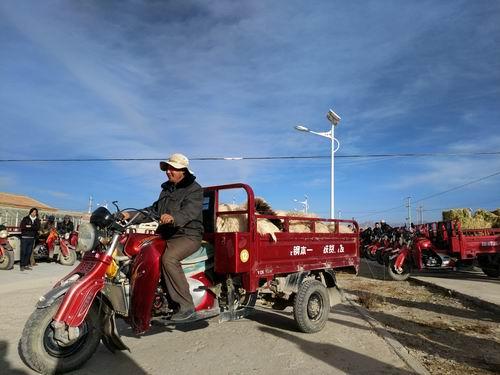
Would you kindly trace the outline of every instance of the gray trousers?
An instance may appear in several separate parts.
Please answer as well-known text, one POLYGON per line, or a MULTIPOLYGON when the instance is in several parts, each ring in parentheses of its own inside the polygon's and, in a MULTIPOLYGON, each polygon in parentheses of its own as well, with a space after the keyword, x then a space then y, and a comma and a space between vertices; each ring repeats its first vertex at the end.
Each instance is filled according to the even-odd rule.
POLYGON ((180 261, 191 255, 198 250, 201 244, 201 239, 181 236, 175 238, 175 236, 167 240, 167 246, 162 258, 162 270, 166 285, 170 298, 180 306, 180 310, 184 311, 190 309, 194 309, 194 305, 192 297, 189 290, 189 286, 181 265, 180 261))

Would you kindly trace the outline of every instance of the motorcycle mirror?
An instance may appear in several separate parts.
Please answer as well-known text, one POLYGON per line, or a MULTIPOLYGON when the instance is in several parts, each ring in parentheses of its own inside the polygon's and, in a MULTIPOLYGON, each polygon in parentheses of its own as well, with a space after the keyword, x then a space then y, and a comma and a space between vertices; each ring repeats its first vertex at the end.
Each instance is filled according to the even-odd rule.
POLYGON ((117 201, 113 201, 112 204, 116 207, 117 211, 120 211, 119 207, 117 203, 119 202, 117 201))

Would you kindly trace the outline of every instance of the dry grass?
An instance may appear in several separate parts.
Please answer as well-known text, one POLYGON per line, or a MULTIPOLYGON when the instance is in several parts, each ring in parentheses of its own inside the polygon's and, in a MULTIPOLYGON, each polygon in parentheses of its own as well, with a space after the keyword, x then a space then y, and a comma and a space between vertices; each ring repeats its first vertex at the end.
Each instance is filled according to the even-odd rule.
POLYGON ((356 295, 360 304, 370 310, 370 315, 384 325, 389 332, 408 349, 411 354, 424 365, 431 374, 461 375, 466 374, 500 374, 500 317, 494 313, 433 289, 407 282, 397 282, 338 273, 339 286, 347 293, 356 295))
POLYGON ((384 299, 378 295, 367 292, 359 292, 358 294, 357 292, 358 299, 358 303, 364 307, 368 309, 372 309, 378 307, 384 303, 384 299))

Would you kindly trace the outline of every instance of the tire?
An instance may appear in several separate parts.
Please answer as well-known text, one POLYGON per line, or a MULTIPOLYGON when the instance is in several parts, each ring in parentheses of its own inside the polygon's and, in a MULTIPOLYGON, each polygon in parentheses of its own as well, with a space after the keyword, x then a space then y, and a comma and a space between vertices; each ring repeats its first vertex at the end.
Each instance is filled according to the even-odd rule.
POLYGON ((95 352, 99 344, 101 337, 101 333, 100 321, 97 310, 94 306, 90 309, 84 321, 80 327, 80 336, 73 344, 66 346, 60 346, 53 336, 55 331, 51 325, 53 317, 57 310, 63 298, 61 298, 50 306, 42 309, 36 309, 31 315, 25 325, 21 339, 19 343, 19 350, 23 361, 31 368, 40 373, 47 374, 68 372, 76 369, 82 366, 95 352))
POLYGON ((410 266, 408 261, 405 261, 402 266, 402 272, 399 272, 399 271, 395 269, 395 264, 397 257, 394 258, 389 260, 387 267, 388 273, 393 280, 398 281, 404 281, 408 279, 410 275, 410 266))
POLYGON ((370 250, 371 249, 367 249, 366 253, 366 257, 368 260, 375 261, 376 259, 376 254, 371 253, 370 250))
POLYGON ((489 277, 498 278, 500 275, 500 266, 495 267, 483 267, 481 268, 484 273, 489 277))
POLYGON ((14 252, 4 248, 4 254, 0 256, 0 270, 9 270, 13 268, 14 262, 14 252))
POLYGON ((326 288, 320 281, 311 279, 305 281, 300 285, 294 301, 294 318, 299 330, 305 333, 313 333, 321 331, 324 327, 328 318, 330 309, 330 305, 328 292, 326 288))
POLYGON ((76 252, 74 250, 70 250, 67 257, 62 254, 62 251, 59 255, 59 259, 58 259, 61 265, 70 266, 74 265, 75 261, 76 263, 77 256, 76 252))

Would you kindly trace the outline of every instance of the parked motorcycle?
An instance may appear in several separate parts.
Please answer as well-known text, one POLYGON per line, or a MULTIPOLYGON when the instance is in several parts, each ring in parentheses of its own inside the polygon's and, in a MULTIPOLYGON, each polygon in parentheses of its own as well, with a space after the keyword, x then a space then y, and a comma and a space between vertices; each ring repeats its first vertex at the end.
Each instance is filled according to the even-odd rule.
POLYGON ((399 281, 407 280, 413 268, 420 270, 427 269, 453 269, 456 265, 456 259, 443 252, 436 248, 428 238, 422 237, 418 237, 409 241, 397 252, 389 256, 387 264, 388 272, 392 279, 399 281))
POLYGON ((5 225, 0 224, 0 270, 8 270, 12 269, 14 264, 15 258, 14 250, 8 241, 8 237, 9 233, 5 225))
POLYGON ((71 233, 66 233, 63 237, 53 228, 46 239, 44 239, 37 244, 33 250, 34 257, 36 261, 45 260, 54 261, 58 261, 61 265, 73 266, 77 258, 76 245, 71 243, 71 233))

